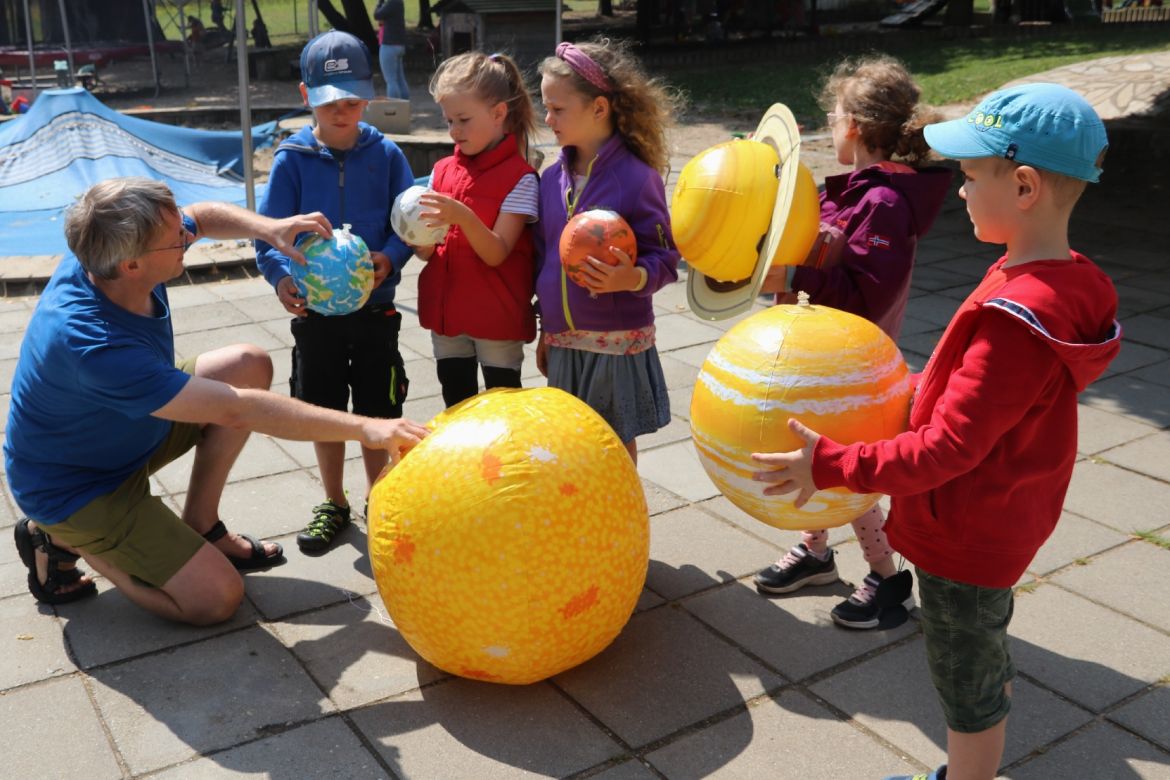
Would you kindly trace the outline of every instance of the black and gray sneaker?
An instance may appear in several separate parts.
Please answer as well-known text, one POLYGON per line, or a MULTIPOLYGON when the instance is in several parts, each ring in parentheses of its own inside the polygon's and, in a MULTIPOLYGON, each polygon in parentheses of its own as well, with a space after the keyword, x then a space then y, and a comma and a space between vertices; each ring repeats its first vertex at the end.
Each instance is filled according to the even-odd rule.
POLYGON ((820 585, 835 582, 838 578, 834 551, 830 550, 828 560, 822 561, 812 555, 804 544, 800 543, 773 565, 755 575, 754 582, 758 589, 766 593, 781 594, 795 591, 806 585, 820 585))
POLYGON ((297 535, 296 540, 299 548, 304 552, 320 552, 328 549, 336 536, 351 520, 350 507, 339 505, 330 498, 323 503, 313 508, 313 518, 305 530, 297 535))
POLYGON ((909 570, 903 570, 885 579, 874 572, 870 572, 853 594, 836 606, 831 612, 831 619, 840 626, 854 629, 894 628, 906 622, 910 611, 915 605, 912 593, 913 578, 909 570))

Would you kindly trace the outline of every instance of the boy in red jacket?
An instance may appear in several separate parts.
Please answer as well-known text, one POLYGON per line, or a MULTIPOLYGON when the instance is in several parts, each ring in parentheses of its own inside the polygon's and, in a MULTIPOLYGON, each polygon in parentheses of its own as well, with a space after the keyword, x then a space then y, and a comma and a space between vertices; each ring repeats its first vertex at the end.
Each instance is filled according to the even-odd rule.
POLYGON ((1068 247, 1068 221, 1087 182, 1097 182, 1107 141, 1103 124, 1090 105, 1074 91, 1049 83, 1003 89, 985 98, 967 117, 925 127, 927 143, 944 156, 959 159, 965 180, 961 190, 977 239, 1008 247, 953 317, 918 382, 907 432, 887 441, 842 446, 790 419, 788 426, 807 443, 800 451, 753 455, 769 469, 755 473, 768 495, 797 491, 799 507, 818 489, 844 486, 854 491, 886 493, 893 499, 886 528, 891 545, 916 565, 920 585, 921 619, 930 670, 948 725, 948 764, 926 776, 930 780, 992 780, 1001 762, 1014 668, 1007 643, 1014 585, 1057 523, 1076 457, 1077 394, 1101 374, 1120 348, 1121 328, 1115 320, 1117 297, 1111 281, 1093 262, 1068 247))

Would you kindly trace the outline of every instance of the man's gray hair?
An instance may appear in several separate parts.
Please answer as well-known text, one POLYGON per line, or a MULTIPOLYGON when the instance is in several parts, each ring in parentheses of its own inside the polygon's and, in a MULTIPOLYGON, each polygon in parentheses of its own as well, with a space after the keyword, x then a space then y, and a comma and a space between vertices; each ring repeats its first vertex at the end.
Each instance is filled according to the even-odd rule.
POLYGON ((117 277, 119 263, 142 255, 157 232, 165 212, 177 212, 177 207, 172 192, 164 183, 142 177, 127 177, 107 180, 93 186, 79 197, 67 211, 65 223, 65 235, 69 247, 87 271, 99 278, 109 280, 117 277))

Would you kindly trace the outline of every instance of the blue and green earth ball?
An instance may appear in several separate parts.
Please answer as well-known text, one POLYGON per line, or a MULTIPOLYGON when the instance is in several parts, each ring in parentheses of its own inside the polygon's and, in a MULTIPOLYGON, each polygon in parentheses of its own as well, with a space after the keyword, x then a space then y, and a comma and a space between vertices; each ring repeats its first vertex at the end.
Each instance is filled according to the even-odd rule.
POLYGON ((307 265, 290 262, 290 272, 299 291, 305 299, 308 309, 324 315, 344 315, 358 310, 367 302, 373 289, 374 269, 368 248, 361 237, 349 231, 350 225, 335 231, 332 239, 326 239, 313 233, 297 242, 297 247, 306 258, 307 265))

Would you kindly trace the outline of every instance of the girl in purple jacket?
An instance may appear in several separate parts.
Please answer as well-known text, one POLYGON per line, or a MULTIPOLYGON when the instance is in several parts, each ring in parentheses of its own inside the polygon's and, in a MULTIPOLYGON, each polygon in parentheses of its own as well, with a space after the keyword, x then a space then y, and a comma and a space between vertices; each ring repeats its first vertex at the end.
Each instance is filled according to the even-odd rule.
MULTIPOLYGON (((839 164, 852 166, 852 172, 827 177, 821 200, 821 232, 809 258, 801 266, 772 266, 762 290, 777 293, 778 302, 794 302, 797 290, 808 292, 811 302, 833 307, 870 319, 896 341, 903 321, 918 239, 930 228, 950 187, 952 175, 946 168, 915 168, 930 154, 921 129, 934 118, 932 111, 919 103, 920 91, 909 72, 893 57, 876 57, 840 63, 826 84, 820 100, 826 111, 839 164)), ((903 622, 912 603, 910 571, 898 572, 883 528, 885 517, 880 507, 875 507, 851 523, 871 571, 857 590, 833 609, 830 616, 839 625, 857 629, 888 628, 903 622)), ((810 584, 827 584, 839 578, 826 530, 803 531, 801 542, 770 567, 756 574, 755 585, 765 593, 788 593, 810 584)))
POLYGON ((541 63, 541 92, 546 111, 545 120, 563 148, 558 164, 543 173, 540 184, 540 221, 536 235, 538 272, 536 290, 542 332, 537 346, 537 365, 552 385, 580 397, 610 423, 636 462, 636 437, 656 431, 670 422, 669 399, 655 340, 652 294, 677 279, 678 251, 673 247, 663 177, 669 165, 665 129, 676 101, 657 81, 648 78, 628 49, 619 42, 603 41, 581 44, 560 43, 555 56, 541 63), (635 261, 615 248, 616 267, 590 257, 583 287, 568 278, 559 261, 559 237, 573 213, 596 208, 610 209, 622 215, 634 231, 638 244, 635 261))

